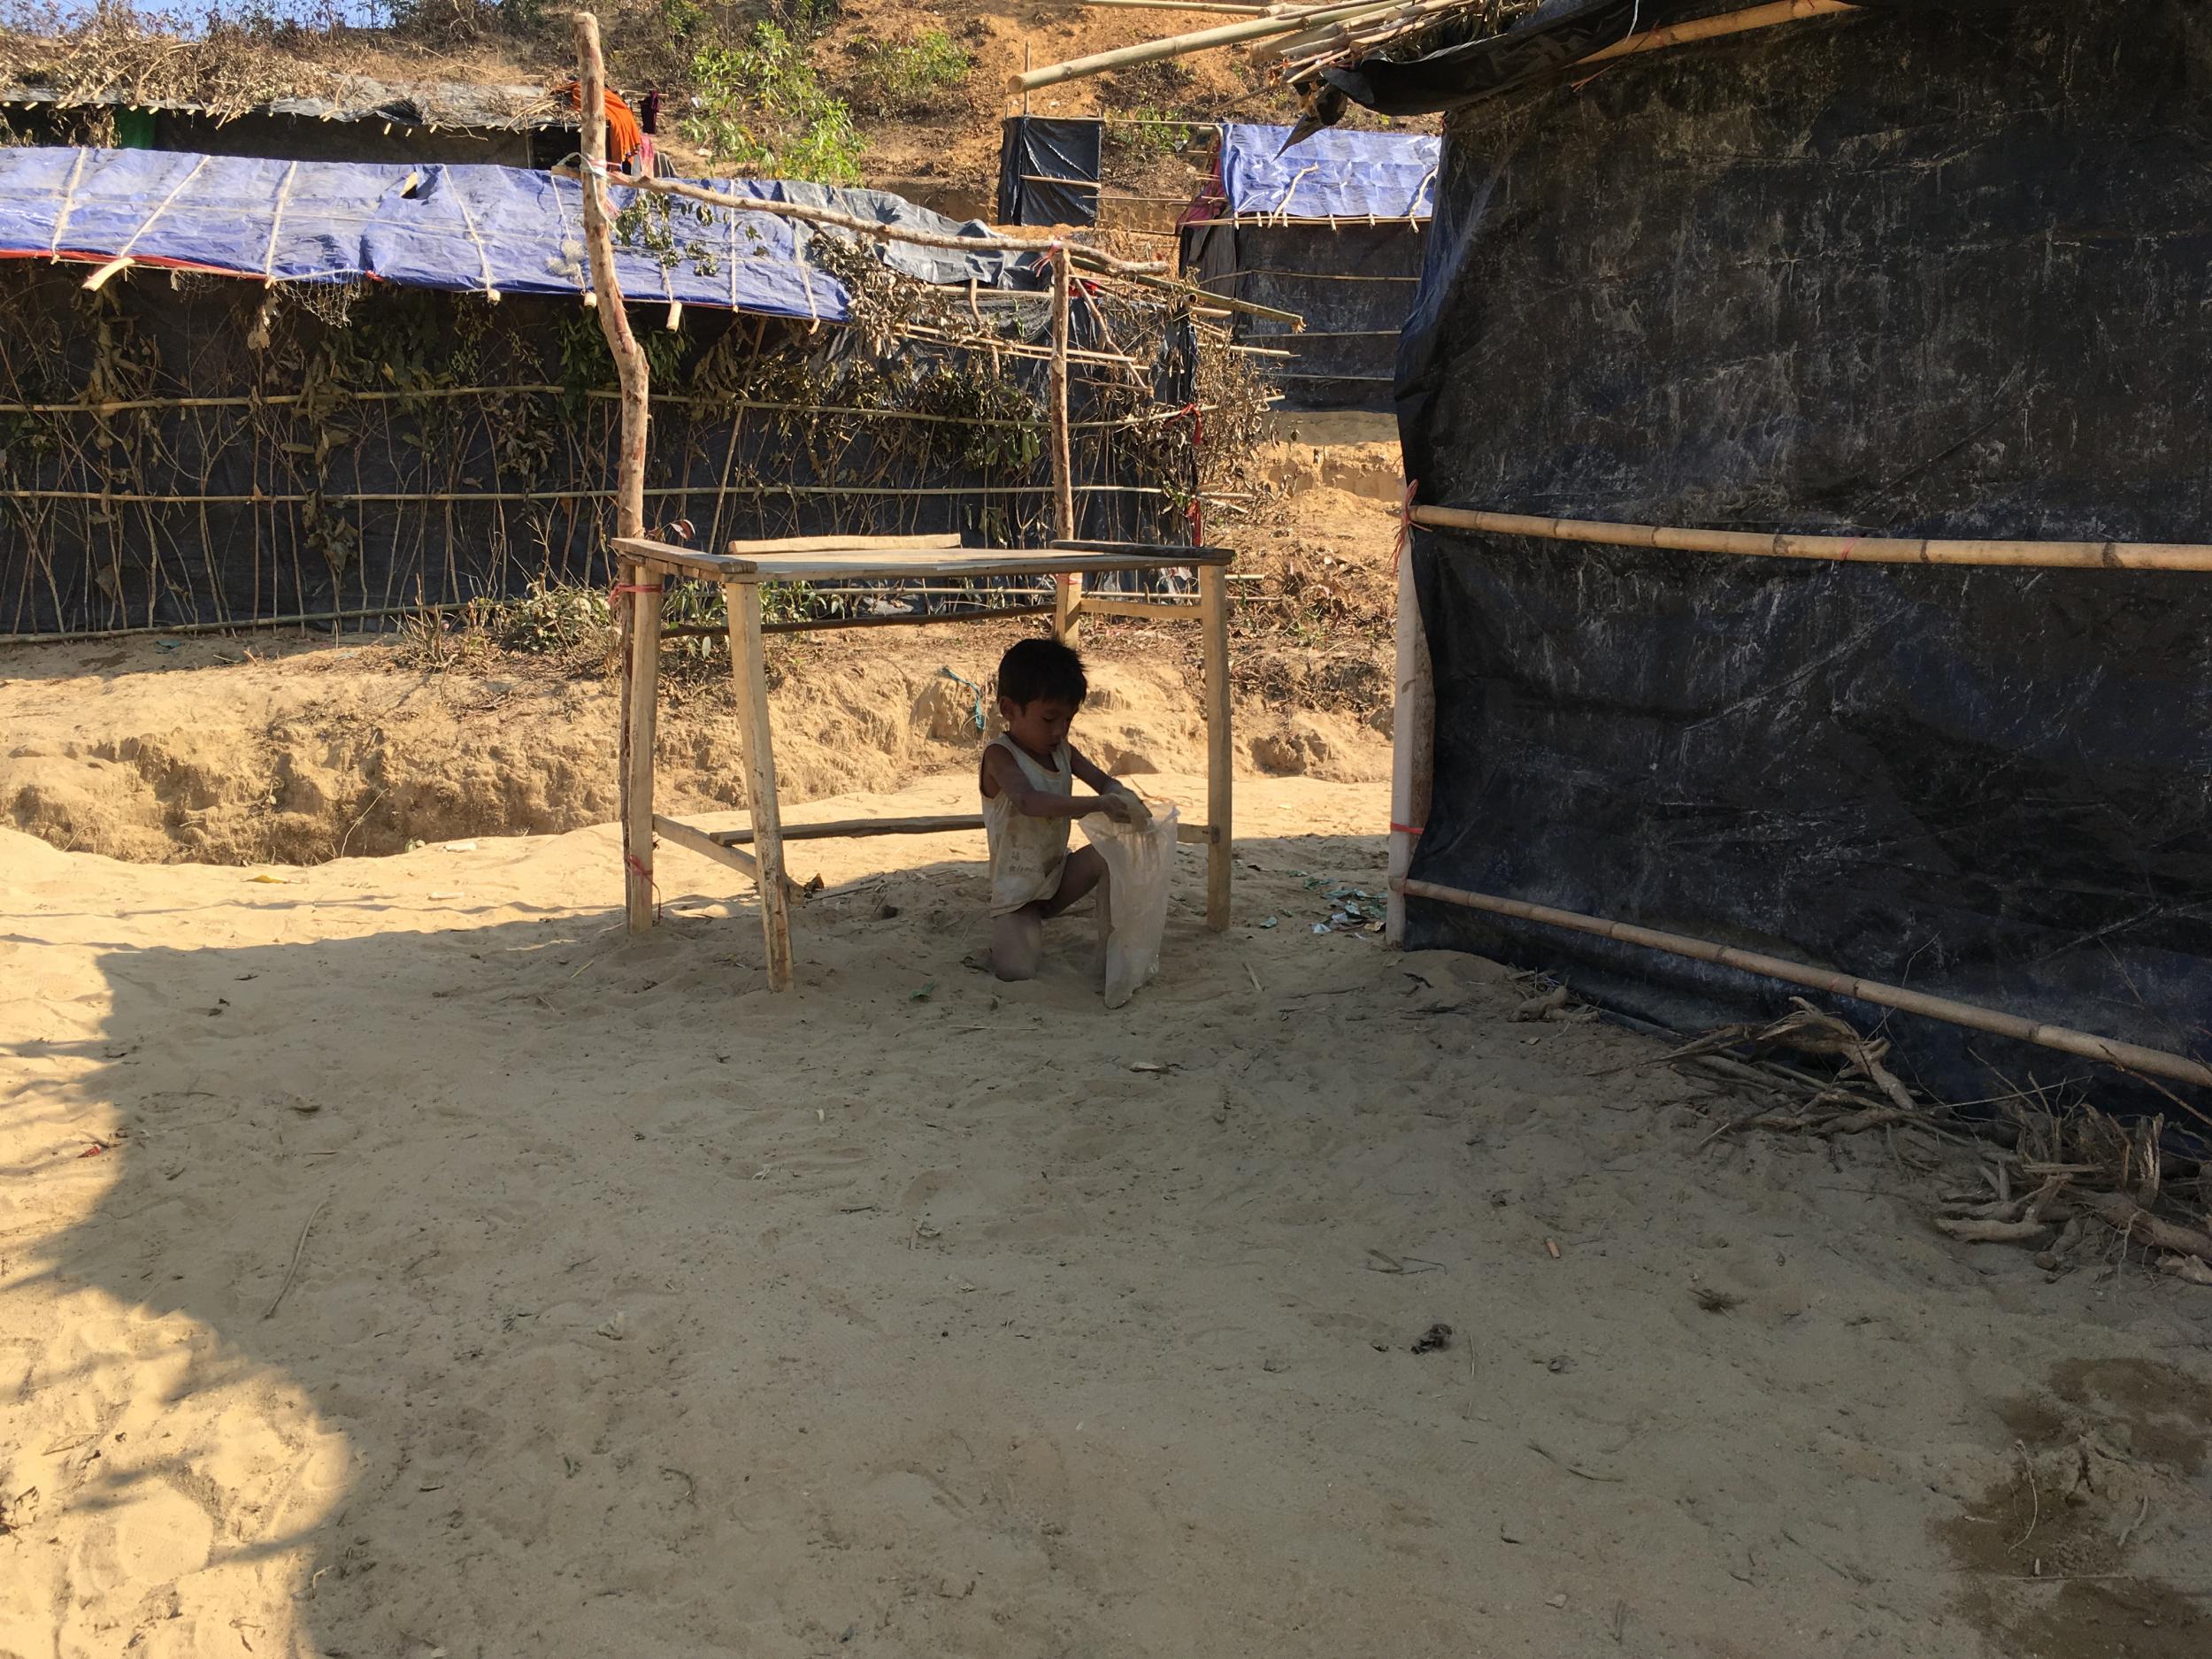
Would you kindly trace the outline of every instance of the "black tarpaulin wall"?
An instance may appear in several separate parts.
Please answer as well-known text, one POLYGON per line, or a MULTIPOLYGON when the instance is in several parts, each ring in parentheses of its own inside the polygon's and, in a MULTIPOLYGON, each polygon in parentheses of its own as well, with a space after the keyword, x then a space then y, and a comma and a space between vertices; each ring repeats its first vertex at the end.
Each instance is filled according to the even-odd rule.
POLYGON ((1019 226, 1091 226, 1096 224, 1101 180, 1102 123, 1096 118, 1062 119, 1021 116, 1010 118, 1003 122, 997 203, 998 223, 1019 226))
MULTIPOLYGON (((1423 501, 1634 523, 1920 535, 2212 541, 2203 376, 2212 356, 2212 8, 2170 0, 2110 0, 2001 13, 1888 10, 1737 37, 1469 108, 1451 129, 1427 279, 1401 364, 1401 429, 1423 501)), ((2167 1048, 2212 1057, 2212 576, 1818 565, 1420 532, 1413 554, 1437 687, 1434 799, 1415 877, 1722 941, 2167 1048)), ((1679 1027, 1778 1010, 1789 987, 1672 957, 1415 899, 1408 938, 1560 969, 1578 990, 1679 1027)), ((1947 1090, 2090 1074, 2087 1063, 1868 1007, 1844 1007, 1863 1026, 1883 1023, 1909 1071, 1947 1090)))
POLYGON ((1411 221, 1271 224, 1240 220, 1188 227, 1184 231, 1184 269, 1209 290, 1294 312, 1306 319, 1302 333, 1274 321, 1239 315, 1234 321, 1238 340, 1294 354, 1289 360, 1263 359, 1262 373, 1280 388, 1285 407, 1389 409, 1397 343, 1419 283, 1426 225, 1411 221))

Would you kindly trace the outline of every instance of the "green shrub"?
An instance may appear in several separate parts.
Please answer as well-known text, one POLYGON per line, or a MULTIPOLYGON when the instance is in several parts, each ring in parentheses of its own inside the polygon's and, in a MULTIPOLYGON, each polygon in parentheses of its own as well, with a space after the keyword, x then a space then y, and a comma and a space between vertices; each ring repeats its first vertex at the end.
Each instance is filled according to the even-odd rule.
POLYGON ((879 41, 864 41, 859 49, 867 77, 868 105, 879 113, 925 114, 940 106, 941 95, 964 83, 974 65, 970 55, 941 30, 931 30, 911 43, 898 44, 879 41))
POLYGON ((826 92, 801 46, 774 23, 758 23, 749 46, 709 48, 696 54, 692 64, 698 106, 682 123, 684 135, 718 160, 753 173, 836 185, 860 182, 859 158, 865 146, 846 104, 826 92))

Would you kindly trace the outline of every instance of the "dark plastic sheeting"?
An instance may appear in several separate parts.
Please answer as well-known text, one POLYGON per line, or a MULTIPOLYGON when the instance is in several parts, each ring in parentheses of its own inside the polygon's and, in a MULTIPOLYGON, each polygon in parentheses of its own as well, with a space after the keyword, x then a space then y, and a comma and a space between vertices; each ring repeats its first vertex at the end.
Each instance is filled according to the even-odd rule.
MULTIPOLYGON (((2212 541, 2202 366, 2212 355, 2212 7, 2113 0, 2002 16, 1886 15, 1680 52, 1571 89, 1532 89, 1467 112, 1453 128, 1427 279, 1400 367, 1407 466, 1426 501, 1626 522, 1936 535, 2212 541)), ((2212 1058, 2212 576, 1813 565, 1421 532, 1413 552, 1438 696, 1435 800, 1413 869, 1417 877, 1713 939, 2212 1058)), ((1409 938, 1557 969, 1579 991, 1681 1028, 1778 1011, 1790 992, 1767 980, 1417 899, 1409 938)), ((1909 1071, 1960 1098, 2014 1080, 2091 1078, 2109 1102, 2113 1074, 2057 1054, 1847 1004, 1863 1026, 1883 1023, 1909 1071)))
MULTIPOLYGON (((1563 73, 1574 73, 1580 61, 1635 34, 1709 15, 1750 10, 1755 0, 1550 0, 1494 35, 1476 12, 1432 32, 1432 50, 1418 58, 1395 62, 1379 58, 1324 72, 1323 81, 1333 93, 1382 113, 1402 117, 1446 111, 1563 73)), ((1855 0, 1863 10, 1891 9, 1927 13, 1943 11, 1993 11, 2035 4, 2037 0, 1855 0)), ((1835 26, 1844 16, 1793 20, 1784 29, 1835 26)), ((1594 65, 1582 73, 1613 73, 1604 65, 1594 65)))
POLYGON ((1023 226, 1091 226, 1096 223, 1100 189, 1102 125, 1096 118, 1059 119, 1024 116, 1006 119, 1002 131, 997 211, 1000 224, 1023 226))

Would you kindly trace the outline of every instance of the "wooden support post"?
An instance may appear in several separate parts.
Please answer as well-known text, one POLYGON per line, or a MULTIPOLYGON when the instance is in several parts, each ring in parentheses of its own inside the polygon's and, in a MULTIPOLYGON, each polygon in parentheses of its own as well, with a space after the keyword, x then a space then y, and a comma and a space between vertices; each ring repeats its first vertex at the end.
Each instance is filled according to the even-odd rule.
POLYGON ((1209 764, 1207 818, 1208 829, 1207 925, 1215 932, 1225 931, 1230 924, 1233 856, 1233 758, 1225 572, 1222 566, 1211 564, 1199 568, 1203 658, 1205 717, 1209 764))
POLYGON ((624 676, 623 785, 623 839, 626 850, 626 907, 629 931, 635 934, 649 930, 657 921, 653 875, 653 809, 657 695, 663 603, 662 579, 640 565, 625 563, 624 585, 634 590, 628 595, 629 634, 624 676))
POLYGON ((1405 931, 1405 899, 1398 884, 1408 875, 1430 807, 1433 764, 1434 700, 1431 661, 1413 578, 1410 543, 1397 557, 1396 658, 1394 714, 1394 757, 1388 859, 1386 936, 1388 944, 1402 949, 1405 931))
POLYGON ((741 709, 749 811, 751 819, 758 895, 762 911, 768 979, 772 990, 787 990, 793 983, 793 965, 780 810, 765 674, 761 592, 757 583, 746 582, 724 584, 730 630, 732 658, 741 709))
MULTIPOLYGON (((615 535, 641 538, 649 390, 648 363, 632 331, 617 278, 611 225, 604 196, 606 145, 604 70, 596 17, 581 11, 574 15, 580 92, 582 218, 594 296, 606 301, 594 307, 618 371, 621 390, 615 535)), ((618 743, 626 912, 632 932, 653 926, 651 795, 660 599, 659 580, 634 561, 621 564, 617 612, 625 635, 621 681, 622 725, 618 743)))
MULTIPOLYGON (((1069 353, 1071 320, 1071 261, 1066 248, 1056 248, 1053 258, 1053 327, 1048 391, 1056 541, 1073 541, 1076 535, 1069 409, 1069 353)), ((1061 641, 1073 648, 1079 643, 1081 576, 1071 572, 1056 574, 1055 634, 1061 641)))

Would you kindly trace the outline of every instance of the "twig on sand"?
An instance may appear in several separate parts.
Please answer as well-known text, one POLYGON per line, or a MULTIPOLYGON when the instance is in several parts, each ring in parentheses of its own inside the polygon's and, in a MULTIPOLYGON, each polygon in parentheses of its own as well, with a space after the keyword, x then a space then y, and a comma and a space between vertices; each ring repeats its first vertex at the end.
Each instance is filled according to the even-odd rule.
POLYGON ((311 1211, 301 1231, 288 1268, 274 1298, 263 1316, 264 1320, 273 1317, 296 1275, 310 1231, 328 1201, 330 1194, 326 1194, 311 1211))
POLYGON ((2032 1499, 2032 1516, 2027 1528, 2009 1548, 2008 1553, 2016 1552, 2027 1543, 2039 1524, 2039 1496, 2034 1478, 2032 1463, 2023 1440, 2016 1440, 2015 1448, 2021 1459, 2032 1499))
POLYGON ((2121 1532, 2115 1550, 2115 1559, 2124 1555, 2130 1539, 2141 1525, 2147 1514, 2148 1496, 2145 1494, 2140 1500, 2138 1513, 2121 1532))
POLYGON ((1263 995, 1264 992, 1263 985, 1248 960, 1244 958, 1243 964, 1253 986, 1256 994, 1263 995))
POLYGON ((1597 1474, 1562 1458, 1540 1444, 1532 1440, 1526 1443, 1529 1448, 1570 1474, 1599 1484, 1622 1484, 1622 1477, 1597 1474))

